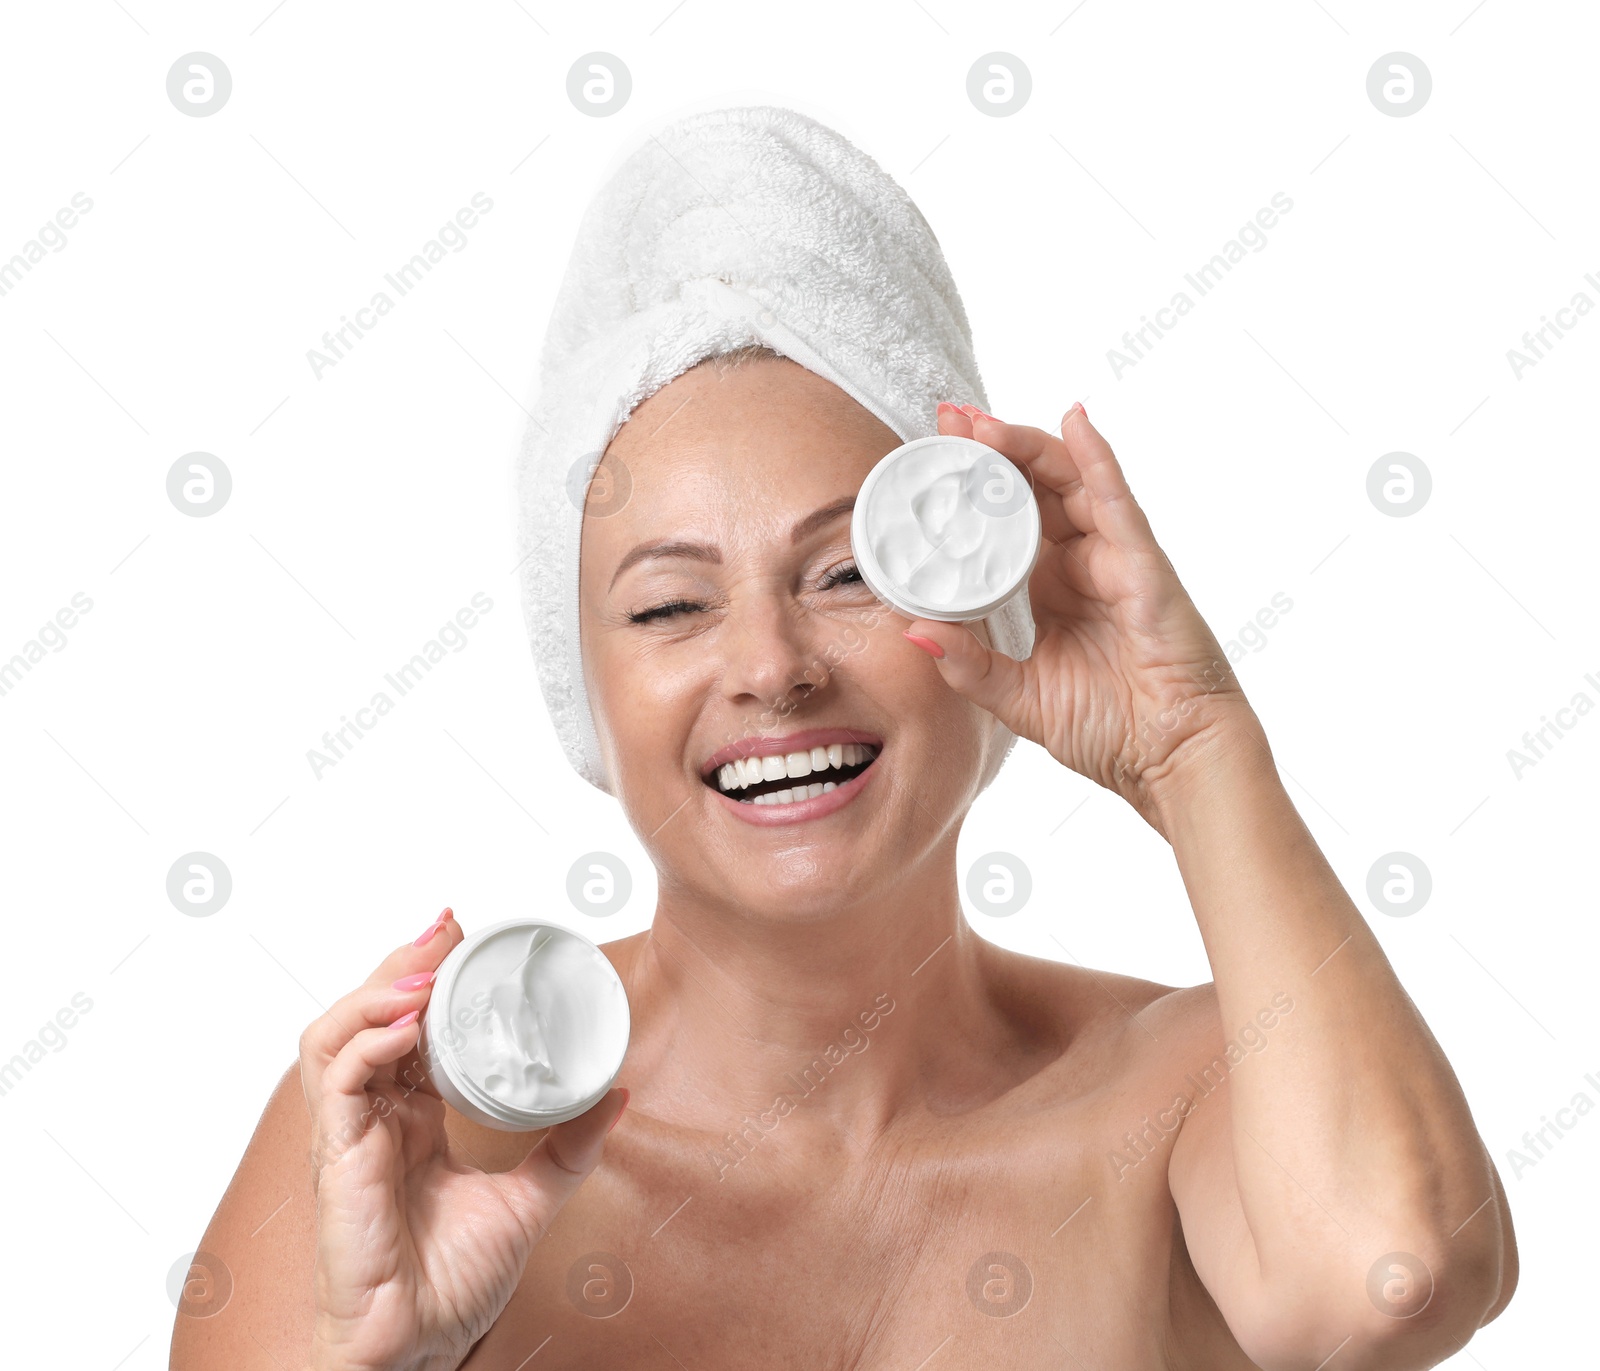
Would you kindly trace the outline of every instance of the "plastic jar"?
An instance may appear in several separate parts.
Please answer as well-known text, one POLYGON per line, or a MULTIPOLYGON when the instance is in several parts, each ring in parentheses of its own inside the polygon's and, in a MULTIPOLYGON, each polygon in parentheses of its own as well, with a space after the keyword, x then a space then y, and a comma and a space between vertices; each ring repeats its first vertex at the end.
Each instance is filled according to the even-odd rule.
POLYGON ((909 442, 885 455, 868 474, 857 496, 851 523, 852 548, 862 579, 879 599, 909 617, 961 623, 989 616, 1026 586, 1041 549, 1041 522, 1029 475, 996 450, 971 438, 938 435, 909 442))
POLYGON ((530 1131, 575 1118, 595 1105, 613 1085, 628 1047, 632 1019, 623 983, 604 953, 592 941, 560 925, 532 918, 505 920, 467 935, 439 965, 422 1025, 418 1048, 420 1062, 442 1098, 467 1117, 486 1126, 507 1131, 530 1131))

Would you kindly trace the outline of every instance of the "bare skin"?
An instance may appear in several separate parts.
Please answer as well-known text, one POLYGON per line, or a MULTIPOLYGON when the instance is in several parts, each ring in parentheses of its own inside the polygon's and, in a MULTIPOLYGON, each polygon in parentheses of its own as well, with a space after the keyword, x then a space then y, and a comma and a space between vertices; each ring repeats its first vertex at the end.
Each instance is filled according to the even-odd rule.
POLYGON ((1391 1368, 1435 1365, 1505 1307, 1517 1279, 1509 1208, 1451 1069, 1284 792, 1259 722, 1149 529, 1108 446, 1076 407, 1056 434, 946 409, 939 427, 998 447, 1031 474, 1050 541, 1029 587, 1040 640, 1025 664, 991 652, 983 631, 891 614, 849 576, 848 513, 790 530, 849 496, 896 437, 823 379, 781 360, 729 370, 698 366, 641 404, 609 448, 605 468, 626 469, 631 499, 585 524, 581 592, 585 673, 613 788, 657 868, 660 896, 651 931, 604 945, 627 986, 635 1030, 619 1086, 587 1116, 544 1134, 503 1134, 471 1124, 414 1082, 416 1026, 384 1027, 429 996, 391 982, 435 967, 464 934, 452 918, 422 945, 401 944, 359 989, 310 1027, 200 1245, 232 1271, 234 1294, 214 1318, 178 1317, 173 1367, 748 1367, 1391 1368), (998 719, 1123 798, 1173 846, 1207 950, 1215 983, 1181 989, 1005 952, 972 933, 959 906, 956 846, 998 719), (728 741, 829 725, 882 740, 865 784, 843 809, 808 821, 759 826, 701 779, 704 762, 728 741), (715 550, 644 558, 617 572, 636 545, 669 539, 715 550), (937 661, 905 639, 907 628, 943 649, 937 661))

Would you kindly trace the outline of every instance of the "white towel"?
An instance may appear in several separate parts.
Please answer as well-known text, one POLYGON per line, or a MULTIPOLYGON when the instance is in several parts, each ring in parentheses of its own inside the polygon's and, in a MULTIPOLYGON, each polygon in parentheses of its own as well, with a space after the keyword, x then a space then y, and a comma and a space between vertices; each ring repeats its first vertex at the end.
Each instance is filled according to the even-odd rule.
MULTIPOLYGON (((584 684, 579 646, 579 558, 585 476, 637 404, 707 356, 760 342, 838 385, 907 442, 937 433, 935 406, 941 399, 988 408, 965 311, 935 236, 910 197, 874 161, 836 132, 791 109, 755 105, 696 113, 644 138, 596 195, 583 217, 541 351, 537 385, 515 471, 524 609, 541 687, 566 756, 585 779, 610 794, 584 684)), ((1020 660, 1031 653, 1035 629, 1025 589, 987 621, 994 646, 1020 660)), ((997 719, 995 745, 982 785, 990 783, 1016 739, 997 719)))

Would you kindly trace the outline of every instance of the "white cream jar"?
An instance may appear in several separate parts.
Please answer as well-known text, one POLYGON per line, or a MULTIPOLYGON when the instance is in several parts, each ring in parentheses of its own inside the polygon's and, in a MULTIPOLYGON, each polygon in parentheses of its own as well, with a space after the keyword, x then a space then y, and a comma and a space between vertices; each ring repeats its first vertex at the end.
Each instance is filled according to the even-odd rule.
POLYGON ((486 1126, 508 1131, 529 1131, 573 1119, 598 1103, 615 1082, 628 1046, 631 1020, 625 989, 610 961, 594 942, 558 925, 531 918, 507 920, 467 935, 439 966, 425 1013, 418 1048, 420 1061, 442 1098, 466 1116, 486 1126))
POLYGON ((1029 476, 998 451, 970 438, 938 435, 909 442, 885 455, 868 474, 857 497, 851 520, 852 548, 862 579, 880 600, 909 617, 961 623, 989 616, 1026 585, 1041 550, 1041 523, 1029 476))

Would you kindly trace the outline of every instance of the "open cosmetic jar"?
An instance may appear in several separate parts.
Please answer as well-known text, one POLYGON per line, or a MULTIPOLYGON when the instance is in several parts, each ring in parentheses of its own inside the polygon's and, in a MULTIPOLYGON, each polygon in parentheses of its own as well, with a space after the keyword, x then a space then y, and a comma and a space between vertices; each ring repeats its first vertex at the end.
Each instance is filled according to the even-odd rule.
POLYGON ((467 935, 440 963, 422 1022, 419 1059, 441 1097, 464 1115, 490 1128, 526 1132, 564 1122, 589 1110, 611 1089, 627 1051, 632 1021, 624 986, 605 954, 590 940, 558 925, 535 919, 512 919, 467 935))
POLYGON ((1041 522, 1029 476, 998 451, 970 438, 938 435, 909 442, 885 455, 869 472, 856 499, 851 522, 851 545, 862 580, 882 602, 910 617, 952 622, 976 621, 993 613, 1027 584, 1041 548, 1041 522))

